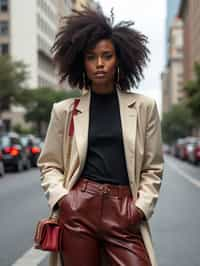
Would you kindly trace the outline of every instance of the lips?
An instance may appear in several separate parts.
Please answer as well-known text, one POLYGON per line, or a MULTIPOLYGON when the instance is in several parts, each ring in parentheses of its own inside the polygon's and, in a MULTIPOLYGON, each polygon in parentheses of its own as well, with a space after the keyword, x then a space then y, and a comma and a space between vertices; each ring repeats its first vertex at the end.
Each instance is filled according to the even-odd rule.
POLYGON ((95 76, 98 77, 104 77, 106 73, 107 72, 101 71, 97 71, 96 73, 95 71, 95 76))

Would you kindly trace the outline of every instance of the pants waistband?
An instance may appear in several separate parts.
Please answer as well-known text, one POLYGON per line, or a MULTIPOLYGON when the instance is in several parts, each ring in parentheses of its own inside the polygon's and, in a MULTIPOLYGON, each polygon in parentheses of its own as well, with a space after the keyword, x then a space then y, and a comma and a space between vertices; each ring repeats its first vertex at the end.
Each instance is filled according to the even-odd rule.
POLYGON ((78 187, 80 187, 81 191, 87 191, 92 193, 96 193, 113 196, 120 197, 127 196, 131 196, 132 194, 129 186, 123 185, 104 184, 93 181, 86 178, 82 177, 78 183, 78 187))

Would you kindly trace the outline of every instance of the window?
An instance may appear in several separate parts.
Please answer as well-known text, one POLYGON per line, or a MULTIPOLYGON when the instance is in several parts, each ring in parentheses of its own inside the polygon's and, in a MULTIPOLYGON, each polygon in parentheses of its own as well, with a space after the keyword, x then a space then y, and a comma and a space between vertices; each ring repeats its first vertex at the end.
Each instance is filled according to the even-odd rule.
POLYGON ((0 44, 0 54, 4 55, 2 54, 8 54, 8 50, 9 48, 8 44, 0 44))
POLYGON ((8 11, 8 0, 0 0, 0 11, 4 12, 8 11))
POLYGON ((3 36, 8 35, 8 22, 6 21, 0 21, 0 36, 3 36))

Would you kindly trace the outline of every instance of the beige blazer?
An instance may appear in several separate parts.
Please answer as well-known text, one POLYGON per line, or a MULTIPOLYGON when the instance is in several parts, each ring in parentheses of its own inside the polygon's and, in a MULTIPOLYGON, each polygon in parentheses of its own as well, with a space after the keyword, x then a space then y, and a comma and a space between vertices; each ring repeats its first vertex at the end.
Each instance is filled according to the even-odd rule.
MULTIPOLYGON (((149 228, 148 224, 148 219, 152 216, 159 194, 161 184, 163 169, 163 161, 160 122, 156 104, 154 100, 142 95, 130 92, 124 92, 117 88, 117 93, 119 101, 124 148, 130 186, 133 195, 137 195, 136 206, 142 210, 146 216, 147 220, 141 224, 141 232, 149 255, 153 266, 157 265, 155 257, 149 228)), ((77 108, 77 113, 74 117, 74 136, 69 138, 69 122, 73 106, 73 99, 68 99, 54 104, 49 125, 47 132, 43 149, 38 160, 38 166, 41 172, 41 184, 45 192, 50 208, 53 210, 58 200, 69 192, 80 176, 83 169, 86 157, 89 123, 89 108, 91 95, 90 91, 84 91, 77 108)), ((59 261, 55 253, 51 255, 50 266, 59 266, 59 261)))

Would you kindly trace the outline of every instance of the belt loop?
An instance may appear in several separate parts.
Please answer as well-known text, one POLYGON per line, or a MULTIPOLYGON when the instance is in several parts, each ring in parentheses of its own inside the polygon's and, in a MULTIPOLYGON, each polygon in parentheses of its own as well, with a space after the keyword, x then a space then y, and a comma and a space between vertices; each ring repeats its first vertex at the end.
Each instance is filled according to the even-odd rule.
POLYGON ((85 192, 87 187, 87 182, 89 181, 85 180, 84 181, 83 185, 82 183, 81 191, 84 192, 85 192))

